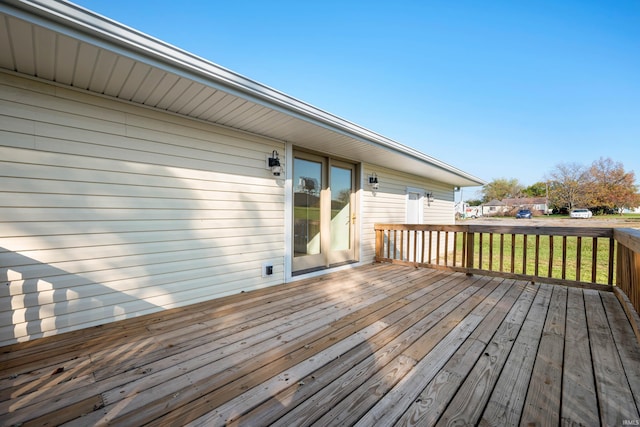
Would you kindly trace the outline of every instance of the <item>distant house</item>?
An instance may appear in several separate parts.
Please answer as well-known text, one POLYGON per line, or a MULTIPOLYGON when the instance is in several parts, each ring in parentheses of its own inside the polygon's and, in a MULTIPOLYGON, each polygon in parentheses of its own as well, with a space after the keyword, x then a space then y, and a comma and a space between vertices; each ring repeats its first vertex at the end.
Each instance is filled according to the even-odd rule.
POLYGON ((520 209, 528 209, 542 213, 547 213, 548 211, 547 199, 544 197, 533 197, 531 198, 506 198, 502 200, 505 206, 507 211, 511 210, 520 209))
POLYGON ((154 38, 68 2, 12 0, 0 2, 0 163, 3 172, 0 181, 0 346, 120 320, 371 263, 375 254, 374 223, 415 223, 454 224, 454 193, 458 187, 484 185, 484 181, 409 147, 154 38))
POLYGON ((501 201, 494 199, 482 205, 482 215, 487 216, 496 215, 504 212, 508 210, 508 208, 503 201, 501 201))

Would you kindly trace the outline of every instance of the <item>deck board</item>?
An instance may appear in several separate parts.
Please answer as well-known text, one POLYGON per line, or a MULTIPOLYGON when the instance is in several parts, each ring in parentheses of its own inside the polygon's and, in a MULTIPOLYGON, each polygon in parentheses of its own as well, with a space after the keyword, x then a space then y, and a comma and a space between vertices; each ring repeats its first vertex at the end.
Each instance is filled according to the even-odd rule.
POLYGON ((597 409, 598 405, 593 371, 583 292, 575 288, 568 288, 564 367, 563 374, 563 388, 561 418, 566 425, 594 425, 600 422, 597 409))
POLYGON ((559 286, 554 286, 537 353, 520 424, 531 425, 549 425, 557 423, 560 416, 562 381, 562 374, 564 351, 567 296, 567 288, 559 286))
POLYGON ((596 291, 585 291, 585 302, 588 326, 596 385, 598 396, 616 396, 612 399, 598 399, 600 415, 600 420, 603 425, 622 425, 624 420, 640 420, 640 416, 621 361, 602 302, 602 296, 596 291))
POLYGON ((359 425, 536 424, 580 423, 584 425, 611 424, 640 418, 640 348, 618 300, 610 293, 507 279, 389 265, 371 265, 279 286, 54 337, 4 347, 0 353, 0 425, 34 425, 168 425, 359 425))

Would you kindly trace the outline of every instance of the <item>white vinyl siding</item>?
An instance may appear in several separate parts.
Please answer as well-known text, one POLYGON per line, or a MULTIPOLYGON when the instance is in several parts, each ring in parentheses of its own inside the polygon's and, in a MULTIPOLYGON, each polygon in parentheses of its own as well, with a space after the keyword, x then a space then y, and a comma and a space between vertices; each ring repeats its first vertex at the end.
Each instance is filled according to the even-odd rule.
POLYGON ((455 224, 455 218, 453 189, 451 185, 440 183, 408 174, 368 164, 364 164, 363 169, 363 179, 361 203, 362 231, 361 235, 362 253, 361 262, 371 262, 375 256, 375 240, 374 223, 393 223, 402 224, 406 222, 407 196, 407 190, 422 189, 425 194, 423 206, 423 224, 455 224), (379 190, 374 190, 369 186, 367 177, 374 173, 378 176, 379 190), (433 202, 428 202, 426 192, 433 192, 433 202))
POLYGON ((275 148, 284 153, 283 144, 122 102, 0 73, 0 284, 0 345, 109 322, 284 282, 284 187, 265 169, 265 156, 275 148), (274 263, 274 276, 262 277, 262 263, 274 263))

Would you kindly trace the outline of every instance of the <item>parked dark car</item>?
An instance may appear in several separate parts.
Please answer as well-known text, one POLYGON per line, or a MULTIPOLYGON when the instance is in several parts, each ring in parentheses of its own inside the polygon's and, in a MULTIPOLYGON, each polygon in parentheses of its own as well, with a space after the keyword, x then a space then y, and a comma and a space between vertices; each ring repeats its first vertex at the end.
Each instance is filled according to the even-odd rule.
POLYGON ((532 212, 528 209, 520 209, 516 214, 515 218, 518 219, 531 219, 532 217, 532 212))

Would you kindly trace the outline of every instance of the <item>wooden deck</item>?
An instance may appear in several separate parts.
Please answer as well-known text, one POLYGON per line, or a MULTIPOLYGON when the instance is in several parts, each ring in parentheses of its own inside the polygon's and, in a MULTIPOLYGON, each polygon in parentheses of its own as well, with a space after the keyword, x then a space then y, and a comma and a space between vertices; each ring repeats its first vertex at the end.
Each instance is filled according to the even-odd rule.
POLYGON ((0 425, 166 425, 396 425, 632 425, 640 420, 640 347, 620 305, 613 293, 513 280, 391 265, 371 265, 314 279, 242 294, 163 313, 0 349, 0 425))

